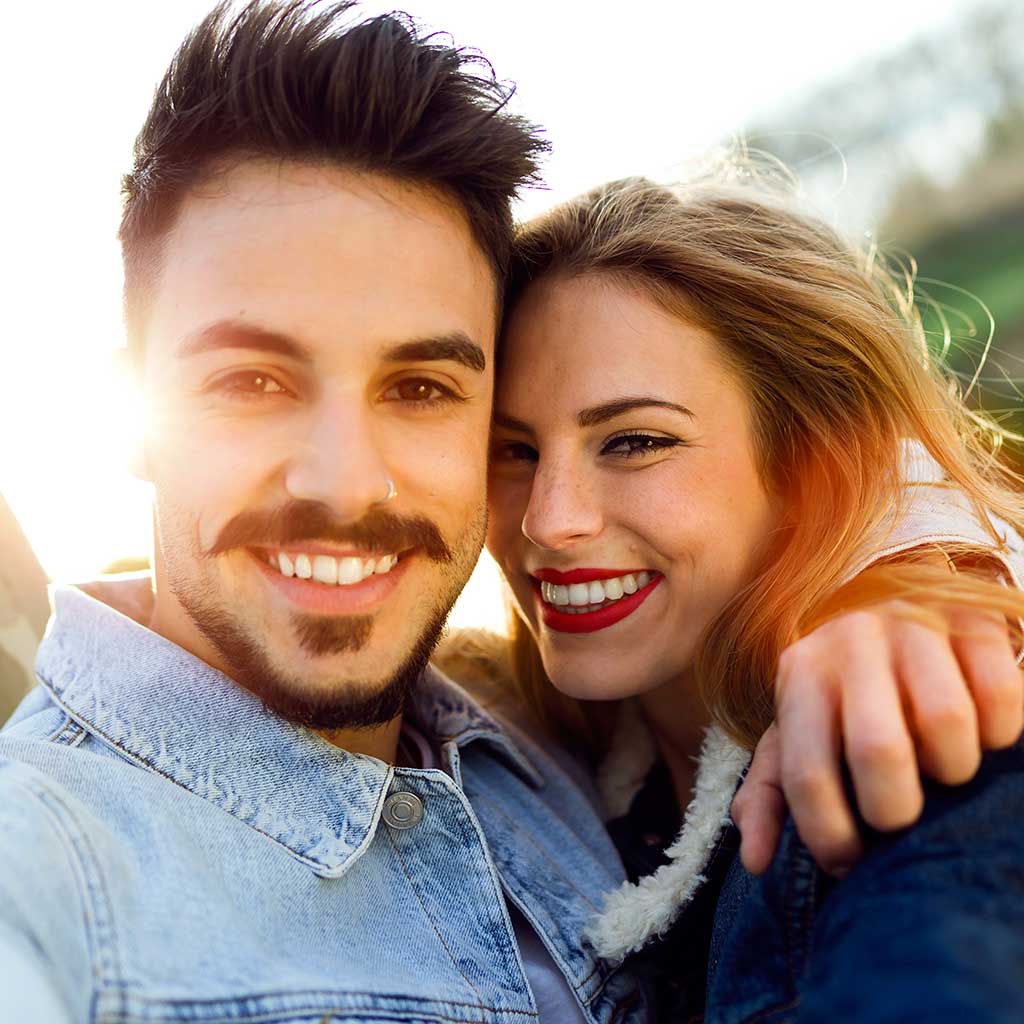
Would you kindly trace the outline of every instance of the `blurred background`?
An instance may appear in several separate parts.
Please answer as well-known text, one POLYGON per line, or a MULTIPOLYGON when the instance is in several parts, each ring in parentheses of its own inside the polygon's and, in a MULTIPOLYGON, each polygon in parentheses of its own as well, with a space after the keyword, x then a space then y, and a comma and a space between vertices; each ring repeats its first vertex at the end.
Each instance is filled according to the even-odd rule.
MULTIPOLYGON (((981 377, 972 397, 1014 430, 1023 430, 1017 382, 1024 376, 1024 5, 1018 0, 861 0, 856 4, 823 4, 816 0, 690 5, 640 0, 606 15, 581 0, 523 0, 512 6, 465 0, 408 0, 413 16, 487 55, 500 78, 517 82, 516 109, 544 127, 554 148, 545 170, 546 187, 525 195, 517 212, 523 218, 604 180, 639 172, 663 179, 678 177, 695 158, 739 136, 788 162, 819 212, 910 266, 915 259, 936 345, 948 335, 950 364, 967 381, 981 377)), ((0 408, 0 722, 29 683, 31 656, 46 619, 45 581, 82 579, 112 567, 134 567, 147 559, 150 527, 148 490, 122 469, 138 416, 130 396, 112 370, 112 353, 121 345, 119 256, 115 238, 119 209, 118 185, 154 87, 180 39, 209 6, 208 0, 56 0, 44 6, 16 5, 6 13, 0 64, 0 105, 8 148, 2 171, 6 242, 4 360, 9 375, 0 408)), ((453 614, 453 622, 502 628, 501 593, 494 566, 484 561, 453 614)), ((376 14, 393 5, 370 2, 361 9, 376 14)))

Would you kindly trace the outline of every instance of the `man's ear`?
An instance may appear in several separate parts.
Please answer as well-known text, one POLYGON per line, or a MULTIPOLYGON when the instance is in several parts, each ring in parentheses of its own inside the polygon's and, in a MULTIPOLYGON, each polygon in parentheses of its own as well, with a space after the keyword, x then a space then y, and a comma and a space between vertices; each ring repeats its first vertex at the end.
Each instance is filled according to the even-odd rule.
POLYGON ((118 348, 113 354, 117 379, 120 387, 125 415, 125 452, 126 468, 131 475, 145 482, 151 481, 148 465, 145 416, 142 395, 142 382, 141 361, 138 355, 129 348, 118 348))

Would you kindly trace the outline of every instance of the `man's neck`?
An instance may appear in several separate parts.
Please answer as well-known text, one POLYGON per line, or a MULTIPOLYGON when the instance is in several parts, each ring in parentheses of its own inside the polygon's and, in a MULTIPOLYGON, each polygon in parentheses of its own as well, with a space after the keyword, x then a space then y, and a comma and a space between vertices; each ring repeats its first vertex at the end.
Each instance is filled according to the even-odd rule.
POLYGON ((369 728, 357 729, 337 729, 315 730, 319 736, 327 742, 346 751, 371 756, 391 764, 396 763, 397 757, 398 741, 402 725, 401 715, 386 723, 369 728))

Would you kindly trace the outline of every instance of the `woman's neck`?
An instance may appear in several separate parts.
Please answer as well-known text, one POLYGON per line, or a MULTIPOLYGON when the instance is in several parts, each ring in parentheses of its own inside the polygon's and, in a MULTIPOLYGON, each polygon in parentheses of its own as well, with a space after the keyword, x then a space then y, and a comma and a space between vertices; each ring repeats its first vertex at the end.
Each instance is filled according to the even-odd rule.
POLYGON ((698 695, 695 680, 688 674, 683 678, 639 696, 640 707, 646 723, 652 734, 658 751, 669 770, 677 800, 681 809, 685 810, 692 796, 700 752, 710 717, 698 695))

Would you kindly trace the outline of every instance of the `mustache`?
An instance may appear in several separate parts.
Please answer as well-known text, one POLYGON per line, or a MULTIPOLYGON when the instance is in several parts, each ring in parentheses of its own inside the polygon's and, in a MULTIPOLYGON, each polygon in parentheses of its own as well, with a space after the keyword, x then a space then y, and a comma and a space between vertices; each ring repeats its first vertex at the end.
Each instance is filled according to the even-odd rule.
POLYGON ((338 522, 326 504, 307 501, 292 501, 274 510, 246 510, 231 519, 220 532, 215 542, 205 553, 205 557, 214 557, 239 548, 266 546, 283 547, 305 541, 327 541, 342 544, 349 544, 374 555, 391 554, 417 547, 431 560, 441 563, 450 563, 455 558, 437 526, 424 516, 402 516, 381 510, 372 510, 357 522, 338 522))

